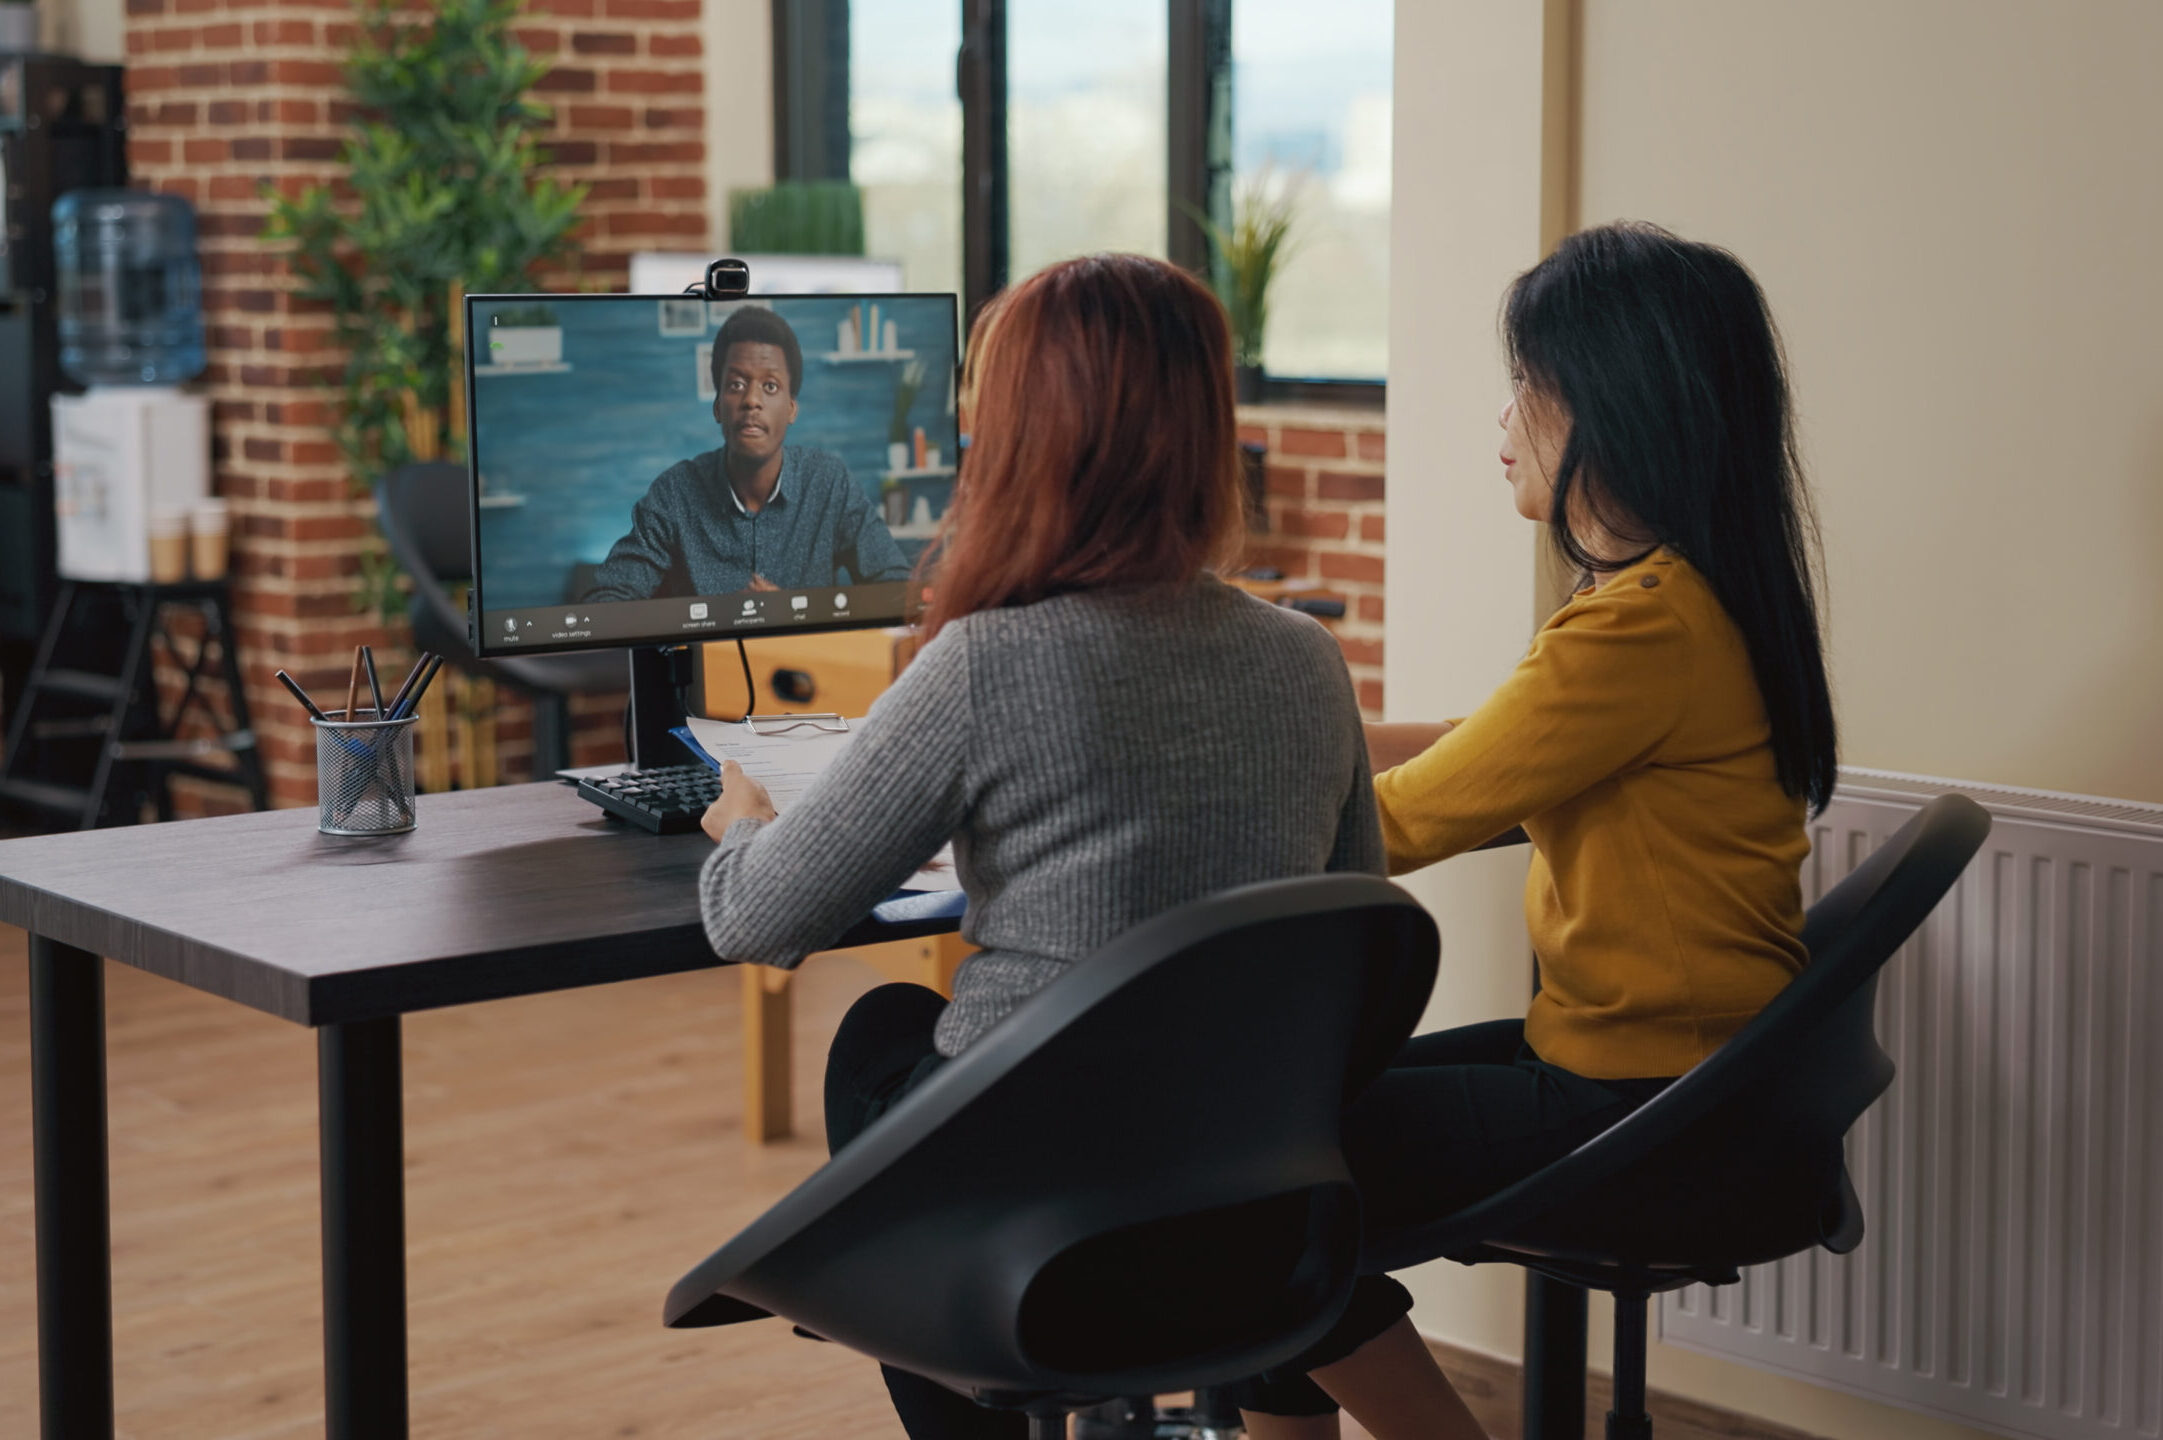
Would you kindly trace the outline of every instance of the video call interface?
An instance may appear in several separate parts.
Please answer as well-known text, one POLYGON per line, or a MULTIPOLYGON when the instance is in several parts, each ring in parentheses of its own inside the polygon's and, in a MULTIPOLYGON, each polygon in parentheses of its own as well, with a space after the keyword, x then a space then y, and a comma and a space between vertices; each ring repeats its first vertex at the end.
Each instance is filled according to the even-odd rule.
POLYGON ((474 297, 469 304, 473 460, 478 481, 476 580, 481 653, 679 641, 803 626, 898 623, 909 577, 944 514, 957 472, 957 309, 953 295, 755 297, 728 301, 629 295, 474 297))

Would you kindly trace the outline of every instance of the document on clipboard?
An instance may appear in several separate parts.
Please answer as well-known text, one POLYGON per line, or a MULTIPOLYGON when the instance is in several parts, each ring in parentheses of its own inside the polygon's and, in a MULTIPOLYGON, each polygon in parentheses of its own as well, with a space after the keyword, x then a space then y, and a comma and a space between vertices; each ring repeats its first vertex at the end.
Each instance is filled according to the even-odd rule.
MULTIPOLYGON (((829 725, 802 724, 776 731, 755 729, 741 721, 720 721, 693 716, 677 734, 717 771, 725 760, 735 760, 747 775, 765 787, 777 813, 784 813, 843 751, 861 718, 843 720, 848 730, 829 725)), ((900 888, 913 891, 958 891, 960 887, 951 846, 947 845, 900 888)))

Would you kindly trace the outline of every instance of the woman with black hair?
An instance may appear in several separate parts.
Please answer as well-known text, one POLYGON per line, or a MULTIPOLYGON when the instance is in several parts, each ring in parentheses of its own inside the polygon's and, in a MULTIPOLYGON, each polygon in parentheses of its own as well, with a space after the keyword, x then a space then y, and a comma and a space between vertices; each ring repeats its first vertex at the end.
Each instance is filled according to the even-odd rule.
MULTIPOLYGON (((1758 285, 1732 254, 1641 224, 1615 224, 1575 234, 1511 286, 1502 320, 1516 393, 1502 413, 1504 470, 1520 514, 1547 524, 1558 552, 1581 573, 1575 592, 1540 630, 1524 660, 1478 712, 1454 723, 1370 727, 1376 794, 1392 874, 1425 867, 1521 825, 1534 843, 1525 903, 1542 985, 1527 1016, 1415 1037, 1347 1116, 1346 1150, 1370 1220, 1392 1226, 1446 1215, 1546 1165, 1621 1119, 1728 1040, 1800 971, 1805 817, 1827 803, 1836 780, 1835 729, 1812 581, 1810 511, 1798 463, 1781 349, 1758 285)), ((1364 1280, 1337 1331, 1293 1365, 1256 1383, 1245 1399, 1252 1440, 1335 1436, 1334 1397, 1381 1440, 1468 1440, 1482 1434, 1404 1318, 1411 1299, 1393 1279, 1364 1280)))

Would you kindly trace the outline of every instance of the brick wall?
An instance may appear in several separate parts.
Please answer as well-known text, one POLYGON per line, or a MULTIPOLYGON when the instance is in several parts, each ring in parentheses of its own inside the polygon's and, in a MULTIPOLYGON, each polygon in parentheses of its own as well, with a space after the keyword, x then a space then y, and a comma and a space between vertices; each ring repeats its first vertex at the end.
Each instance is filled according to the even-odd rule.
POLYGON ((1239 411, 1241 439, 1266 444, 1268 532, 1254 536, 1247 564, 1279 569, 1287 580, 1346 600, 1346 616, 1331 625, 1343 649, 1366 718, 1379 721, 1383 704, 1383 677, 1385 433, 1380 411, 1314 406, 1252 406, 1239 411))
MULTIPOLYGON (((355 32, 346 0, 126 0, 131 169, 137 184, 187 197, 200 212, 209 364, 202 386, 213 399, 215 486, 234 512, 236 605, 245 672, 277 804, 313 803, 314 749, 308 725, 270 676, 282 665, 318 694, 342 694, 352 646, 375 643, 402 672, 402 640, 352 608, 359 556, 372 524, 372 502, 354 496, 331 434, 338 357, 329 350, 328 316, 290 294, 294 283, 282 260, 258 239, 267 213, 257 189, 265 178, 287 192, 332 177, 352 107, 342 87, 340 61, 355 32)), ((546 145, 555 174, 591 183, 576 273, 587 283, 622 289, 631 250, 704 247, 707 232, 700 0, 532 0, 518 38, 554 66, 537 95, 555 110, 546 145)), ((621 753, 616 703, 580 703, 576 760, 589 764, 621 753)), ((530 768, 530 719, 522 702, 503 700, 498 731, 504 772, 514 778, 530 768)))

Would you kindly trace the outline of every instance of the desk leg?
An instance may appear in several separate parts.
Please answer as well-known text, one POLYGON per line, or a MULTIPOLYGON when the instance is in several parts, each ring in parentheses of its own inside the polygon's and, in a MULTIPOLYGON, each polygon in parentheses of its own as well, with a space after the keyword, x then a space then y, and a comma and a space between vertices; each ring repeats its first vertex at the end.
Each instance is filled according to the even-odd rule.
POLYGON ((323 1026, 319 1031, 319 1098, 323 1227, 324 1313, 327 1440, 397 1440, 408 1433, 408 1412, 400 1020, 395 1017, 323 1026))
POLYGON ((753 1143, 763 1144, 788 1137, 792 1132, 792 1007, 789 983, 792 972, 745 963, 739 967, 743 1009, 744 1074, 745 1078, 744 1119, 746 1137, 753 1143))
POLYGON ((29 941, 29 970, 41 1433, 48 1440, 112 1436, 114 1423, 107 1125, 102 959, 95 954, 33 934, 29 941))
POLYGON ((1581 1440, 1585 1433, 1588 1296, 1585 1290, 1536 1272, 1526 1271, 1526 1321, 1523 1384, 1524 1440, 1581 1440))

